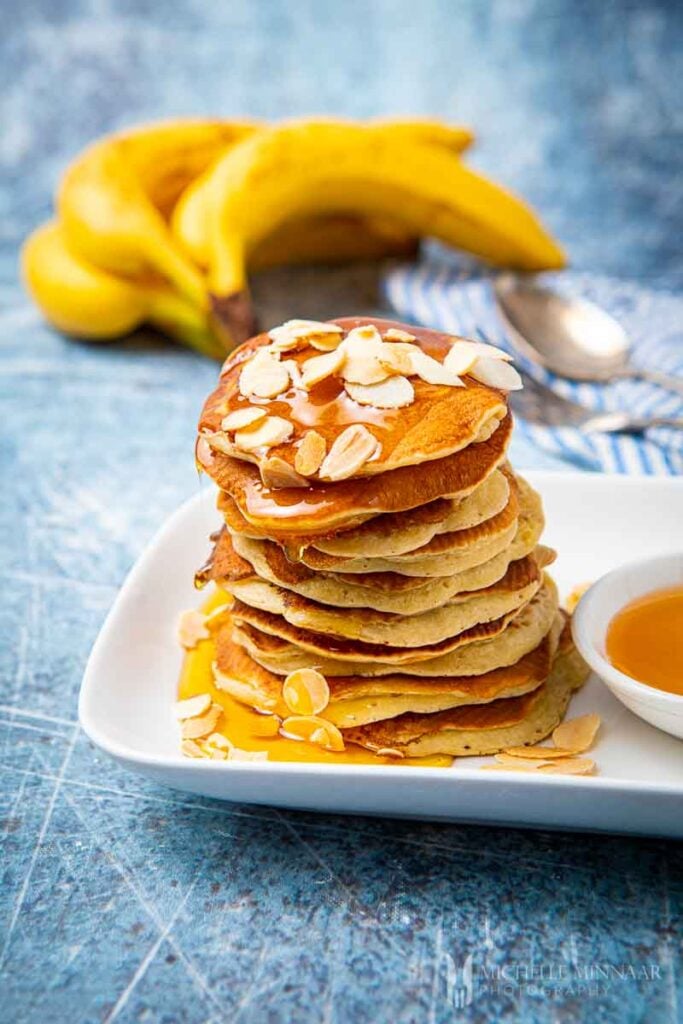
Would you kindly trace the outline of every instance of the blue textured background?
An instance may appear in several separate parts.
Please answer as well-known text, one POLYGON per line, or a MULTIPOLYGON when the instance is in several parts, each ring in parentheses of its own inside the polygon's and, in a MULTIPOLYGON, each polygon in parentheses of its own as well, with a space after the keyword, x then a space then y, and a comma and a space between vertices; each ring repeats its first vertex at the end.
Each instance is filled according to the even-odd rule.
MULTIPOLYGON (((179 795, 126 775, 92 749, 75 726, 77 690, 88 650, 129 566, 161 520, 197 486, 192 461, 193 423, 217 369, 194 355, 143 338, 115 347, 74 345, 48 330, 23 296, 16 279, 16 248, 27 230, 47 214, 58 172, 81 145, 98 133, 156 116, 209 112, 278 116, 316 111, 353 114, 435 113, 474 124, 481 138, 474 161, 531 199, 566 243, 576 265, 675 286, 683 280, 677 155, 680 151, 681 13, 677 4, 567 0, 361 2, 155 3, 151 0, 5 0, 0 37, 0 383, 3 479, 0 507, 0 697, 2 884, 0 903, 0 1017, 10 1022, 316 1022, 585 1021, 674 1023, 683 1005, 680 973, 683 872, 679 847, 668 842, 333 818, 224 805, 179 795), (475 994, 470 1008, 456 1011, 446 989, 449 970, 470 954, 475 964, 475 994), (582 970, 607 965, 625 976, 583 980, 582 970), (487 982, 483 971, 503 967, 507 979, 487 982), (631 978, 625 964, 648 977, 631 978)), ((551 464, 518 443, 514 454, 519 466, 551 464)))

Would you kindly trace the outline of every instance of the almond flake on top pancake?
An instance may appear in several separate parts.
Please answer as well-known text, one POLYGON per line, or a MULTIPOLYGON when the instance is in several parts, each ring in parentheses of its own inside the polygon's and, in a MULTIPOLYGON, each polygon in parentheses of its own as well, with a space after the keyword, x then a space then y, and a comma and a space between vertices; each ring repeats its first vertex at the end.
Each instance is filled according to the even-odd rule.
MULTIPOLYGON (((206 402, 199 421, 199 431, 218 431, 225 416, 252 406, 263 409, 267 415, 282 418, 293 425, 294 431, 290 441, 272 448, 269 452, 293 467, 297 443, 311 428, 324 438, 328 452, 344 429, 353 424, 361 424, 368 428, 382 446, 379 455, 358 468, 356 476, 369 476, 447 456, 485 438, 506 415, 507 407, 503 393, 480 383, 471 377, 463 378, 463 387, 430 384, 411 376, 415 396, 409 404, 399 409, 382 409, 357 403, 345 391, 342 379, 337 375, 327 377, 308 392, 290 385, 286 391, 272 399, 245 398, 240 394, 239 379, 245 363, 260 349, 270 344, 269 334, 263 333, 251 339, 237 349, 224 363, 218 385, 206 402)), ((414 344, 442 363, 455 340, 454 336, 423 328, 409 328, 417 340, 414 344)), ((392 321, 370 318, 346 318, 336 321, 346 334, 356 326, 375 325, 380 332, 405 326, 392 321)), ((301 367, 306 360, 321 354, 309 345, 286 355, 301 367)), ((244 452, 244 458, 258 462, 260 453, 244 452)))
MULTIPOLYGON (((448 456, 423 463, 418 472, 411 466, 390 470, 369 478, 350 479, 330 484, 316 484, 308 487, 272 489, 263 484, 256 466, 217 452, 207 451, 207 445, 198 445, 197 453, 198 463, 232 499, 245 525, 240 532, 278 540, 293 536, 322 534, 356 525, 382 513, 405 511, 441 498, 464 498, 483 482, 504 460, 511 433, 511 417, 509 413, 489 438, 448 456)), ((229 527, 237 529, 238 518, 234 516, 229 527)))
POLYGON ((541 586, 542 572, 533 555, 511 564, 505 576, 490 587, 459 596, 438 608, 416 615, 400 615, 363 609, 339 609, 323 605, 260 579, 256 575, 230 584, 227 588, 240 603, 283 618, 290 625, 336 639, 343 638, 394 647, 423 648, 455 636, 477 625, 499 619, 527 603, 541 586))
MULTIPOLYGON (((420 662, 412 662, 408 670, 410 674, 428 677, 439 675, 456 676, 482 674, 496 668, 512 664, 537 646, 552 627, 558 608, 557 589, 550 578, 546 578, 545 584, 528 604, 509 620, 501 631, 445 653, 438 653, 420 662)), ((269 632, 252 623, 236 621, 233 633, 236 639, 259 664, 280 675, 284 675, 301 668, 315 667, 328 678, 352 674, 362 676, 385 676, 397 671, 395 662, 361 655, 344 657, 302 649, 290 640, 269 632)))
POLYGON ((582 685, 588 674, 588 669, 573 647, 567 628, 549 677, 543 685, 519 697, 499 699, 487 704, 463 706, 434 714, 411 713, 344 731, 345 740, 372 750, 392 747, 407 756, 421 756, 438 753, 469 756, 494 754, 509 747, 536 743, 548 736, 561 720, 573 691, 582 685))

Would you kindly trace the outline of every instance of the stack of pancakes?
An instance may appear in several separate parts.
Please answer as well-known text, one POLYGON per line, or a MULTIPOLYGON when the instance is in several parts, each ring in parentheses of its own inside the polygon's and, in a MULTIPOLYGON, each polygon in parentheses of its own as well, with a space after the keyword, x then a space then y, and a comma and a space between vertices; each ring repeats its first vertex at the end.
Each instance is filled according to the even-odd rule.
POLYGON ((544 738, 561 721, 572 691, 584 681, 585 669, 575 653, 553 581, 544 573, 555 553, 539 543, 544 524, 540 498, 505 460, 512 427, 505 391, 519 380, 501 353, 442 334, 376 319, 347 318, 320 325, 298 320, 247 342, 230 357, 201 415, 197 463, 219 486, 218 506, 225 522, 197 582, 214 581, 235 599, 219 629, 214 673, 217 686, 255 709, 284 717, 290 714, 282 696, 284 678, 299 669, 314 668, 326 677, 330 697, 321 715, 341 730, 344 740, 385 756, 488 754, 544 738))

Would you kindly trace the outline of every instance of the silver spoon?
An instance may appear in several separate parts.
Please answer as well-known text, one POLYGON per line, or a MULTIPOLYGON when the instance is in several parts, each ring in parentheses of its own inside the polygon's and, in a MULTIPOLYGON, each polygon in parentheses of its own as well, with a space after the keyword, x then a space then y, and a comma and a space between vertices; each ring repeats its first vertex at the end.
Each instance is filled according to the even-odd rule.
POLYGON ((630 342, 625 332, 615 319, 594 304, 585 300, 569 299, 535 283, 512 275, 502 275, 495 283, 494 288, 499 310, 512 341, 521 353, 534 362, 559 375, 581 381, 607 381, 622 378, 642 379, 683 395, 683 378, 655 370, 642 369, 629 364, 630 342))

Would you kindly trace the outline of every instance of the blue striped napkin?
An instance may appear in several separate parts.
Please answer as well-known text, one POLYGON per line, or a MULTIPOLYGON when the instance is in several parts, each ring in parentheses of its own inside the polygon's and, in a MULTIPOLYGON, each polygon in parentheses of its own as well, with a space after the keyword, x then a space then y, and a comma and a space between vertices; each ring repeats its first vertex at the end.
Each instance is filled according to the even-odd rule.
MULTIPOLYGON (((390 267, 383 279, 384 298, 400 318, 464 336, 490 342, 514 354, 516 365, 541 384, 597 413, 624 410, 634 414, 683 416, 682 397, 643 381, 621 380, 603 384, 579 383, 560 378, 517 354, 497 313, 491 286, 491 274, 469 265, 428 262, 390 267)), ((564 294, 590 299, 617 317, 633 341, 632 363, 683 375, 683 298, 670 292, 652 290, 621 279, 565 271, 544 275, 544 281, 564 294)), ((652 428, 644 436, 585 434, 575 426, 548 427, 528 422, 518 414, 515 427, 528 441, 559 457, 592 469, 624 474, 673 475, 683 474, 683 431, 670 428, 652 428)))

